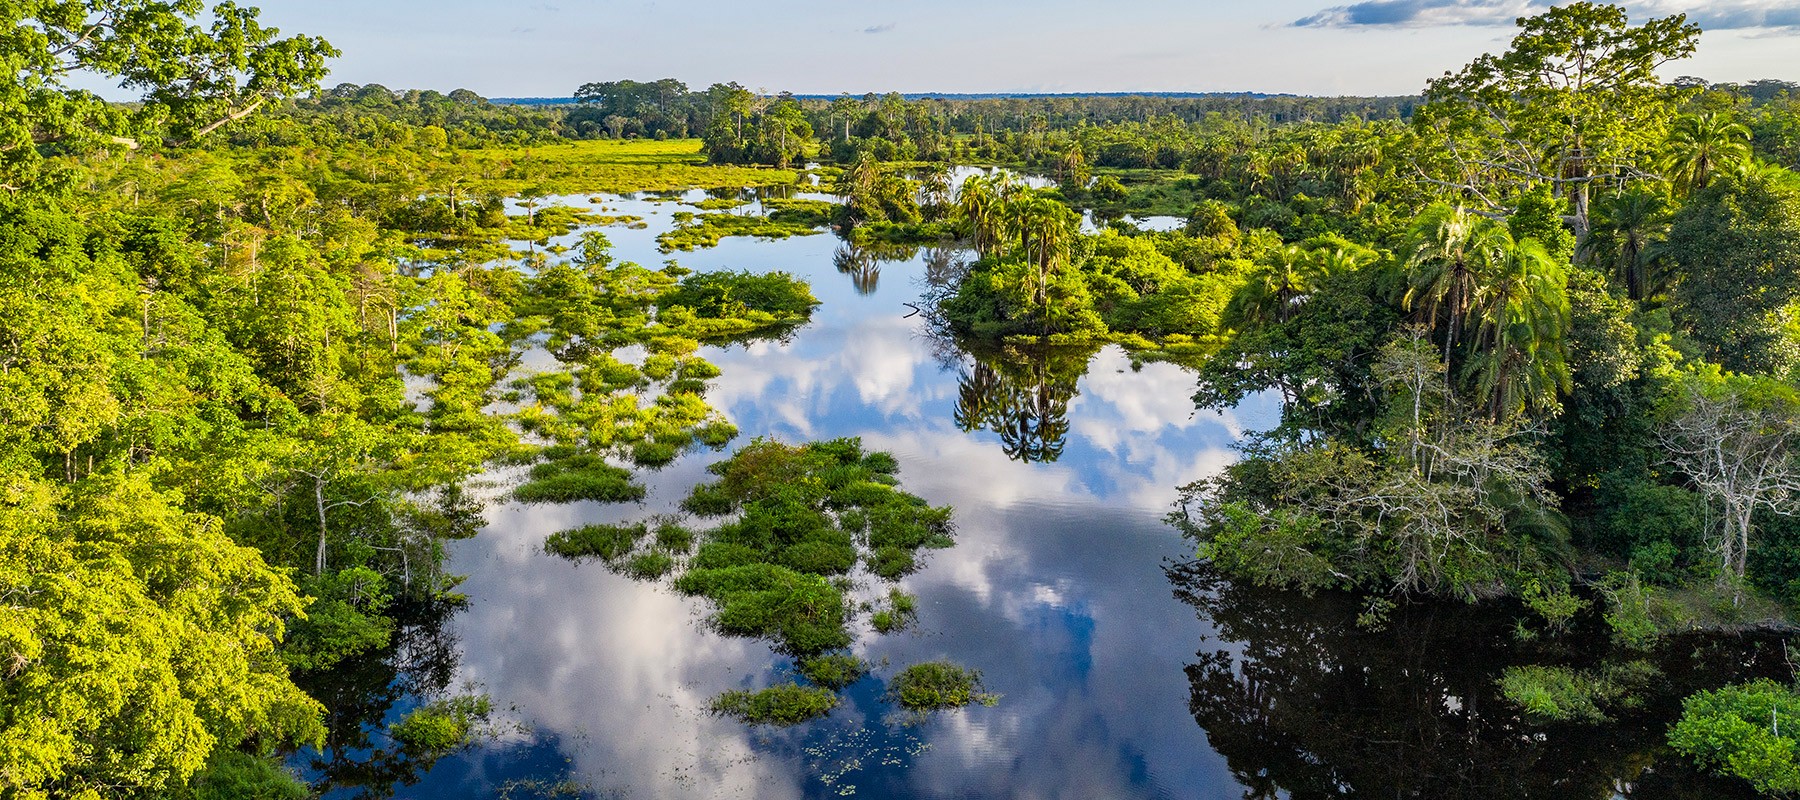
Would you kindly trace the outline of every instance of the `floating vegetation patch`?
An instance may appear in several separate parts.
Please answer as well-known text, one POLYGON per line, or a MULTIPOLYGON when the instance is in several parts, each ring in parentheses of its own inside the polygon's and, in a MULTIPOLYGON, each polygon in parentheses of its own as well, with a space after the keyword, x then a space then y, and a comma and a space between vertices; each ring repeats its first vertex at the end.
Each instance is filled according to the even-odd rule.
MULTIPOLYGON (((859 439, 849 438, 795 445, 759 438, 708 470, 719 479, 694 487, 681 506, 691 515, 729 520, 703 532, 666 518, 651 526, 590 526, 552 535, 545 548, 563 556, 599 558, 620 573, 647 580, 674 574, 673 587, 683 594, 706 598, 714 610, 708 621, 723 634, 768 639, 777 651, 794 658, 799 672, 812 686, 804 690, 829 696, 869 674, 869 664, 846 651, 854 640, 850 624, 856 613, 876 608, 849 600, 860 564, 877 580, 890 580, 916 567, 921 550, 952 546, 951 508, 935 507, 897 487, 899 464, 891 454, 865 452, 859 439)), ((771 708, 803 699, 795 686, 766 690, 775 694, 732 692, 715 701, 714 709, 753 722, 807 719, 771 708)), ((883 633, 903 629, 916 618, 917 599, 889 586, 873 623, 883 633)), ((982 698, 977 688, 965 687, 959 705, 982 698)))
MULTIPOLYGON (((514 378, 507 399, 521 406, 512 418, 521 430, 554 444, 513 496, 523 502, 636 501, 645 495, 627 470, 605 463, 608 454, 642 467, 660 468, 696 446, 722 448, 738 435, 737 428, 706 402, 704 395, 720 369, 696 355, 702 339, 748 335, 764 329, 791 326, 806 319, 818 302, 806 284, 784 273, 760 275, 739 272, 693 273, 672 264, 654 271, 630 263, 614 264, 605 235, 590 231, 572 261, 544 267, 524 283, 523 314, 503 332, 515 344, 536 336, 564 368, 514 378), (641 348, 643 355, 636 364, 621 356, 621 348, 641 348)), ((665 574, 674 566, 646 561, 639 566, 665 574)))
POLYGON ((802 659, 799 664, 799 672, 815 685, 834 691, 839 691, 858 681, 868 674, 869 666, 864 660, 853 655, 837 653, 802 659))
POLYGON ((821 227, 831 224, 839 208, 838 204, 826 201, 788 198, 763 200, 763 207, 768 210, 768 218, 774 222, 812 227, 821 227))
POLYGON ((641 523, 631 525, 592 524, 552 534, 546 541, 545 548, 547 552, 567 558, 594 558, 607 561, 619 561, 632 553, 638 541, 648 535, 647 527, 641 523))
POLYGON ((694 214, 690 212, 676 212, 673 216, 676 223, 675 228, 656 237, 662 252, 685 251, 715 246, 726 236, 743 236, 776 239, 813 235, 820 232, 816 226, 802 222, 778 220, 772 217, 723 213, 694 214))
POLYGON ((895 587, 889 590, 887 607, 875 610, 871 618, 871 624, 878 633, 886 634, 902 630, 912 624, 917 618, 916 598, 895 587))
POLYGON ((749 724, 793 725, 826 715, 837 706, 839 699, 836 693, 828 689, 802 686, 790 683, 756 691, 742 690, 728 691, 717 696, 710 702, 712 712, 732 717, 749 724))
POLYGON ((492 702, 484 695, 469 695, 434 701, 416 708, 399 721, 389 726, 388 735, 410 753, 444 755, 472 744, 480 737, 482 726, 490 719, 492 702))
POLYGON ((598 455, 591 453, 576 453, 535 465, 529 473, 529 480, 514 489, 514 498, 525 503, 564 503, 584 500, 602 502, 624 502, 642 500, 646 493, 645 488, 632 480, 631 471, 608 464, 598 455))
POLYGON ((979 672, 961 667, 950 662, 941 660, 912 665, 901 671, 889 684, 889 694, 905 708, 916 711, 925 711, 963 707, 975 703, 991 706, 997 704, 999 695, 984 692, 979 672))

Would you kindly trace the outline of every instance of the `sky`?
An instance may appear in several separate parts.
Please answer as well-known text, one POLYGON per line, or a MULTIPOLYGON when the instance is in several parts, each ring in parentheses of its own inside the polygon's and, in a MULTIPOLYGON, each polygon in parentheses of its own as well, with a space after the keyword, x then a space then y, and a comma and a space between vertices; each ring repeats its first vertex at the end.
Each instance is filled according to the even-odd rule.
MULTIPOLYGON (((696 88, 727 80, 772 93, 973 92, 1238 91, 1319 95, 1415 94, 1432 78, 1507 45, 1518 16, 1542 12, 1549 0, 1369 0, 1338 5, 1342 0, 863 0, 857 2, 806 0, 519 0, 260 0, 263 21, 289 32, 324 36, 343 52, 326 83, 379 83, 395 89, 470 89, 489 97, 568 96, 583 82, 674 77, 696 88)), ((1625 3, 1634 20, 1685 12, 1705 30, 1697 57, 1666 68, 1667 78, 1690 74, 1714 81, 1800 80, 1800 0, 1634 0, 1625 3)))

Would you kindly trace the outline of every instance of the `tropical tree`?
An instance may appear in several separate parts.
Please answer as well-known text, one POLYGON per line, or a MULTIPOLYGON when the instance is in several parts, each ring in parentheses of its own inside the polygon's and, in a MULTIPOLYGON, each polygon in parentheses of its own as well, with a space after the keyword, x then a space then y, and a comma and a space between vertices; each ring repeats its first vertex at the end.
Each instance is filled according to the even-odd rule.
POLYGON ((1004 252, 1004 243, 1000 186, 1000 179, 994 176, 977 174, 966 178, 958 191, 957 208, 963 220, 970 226, 973 243, 979 257, 985 258, 991 255, 1004 252))
POLYGON ((1570 221, 1580 245, 1589 236, 1590 187, 1649 179, 1669 120, 1674 117, 1681 90, 1661 83, 1655 70, 1694 52, 1701 29, 1680 14, 1630 26, 1624 7, 1576 1, 1518 21, 1520 31, 1504 54, 1481 56, 1457 72, 1432 81, 1426 91, 1427 104, 1414 117, 1415 126, 1429 137, 1445 140, 1456 167, 1438 183, 1480 198, 1495 212, 1508 212, 1501 189, 1519 186, 1551 186, 1556 196, 1570 198, 1570 221))
POLYGON ((1752 160, 1751 134, 1748 128, 1736 122, 1728 115, 1713 111, 1681 117, 1673 125, 1662 164, 1664 174, 1682 196, 1687 196, 1705 188, 1718 173, 1739 171, 1752 160))
POLYGON ((1447 362, 1469 323, 1469 315, 1485 275, 1511 242, 1505 227, 1460 208, 1438 205, 1427 209, 1413 226, 1411 254, 1407 262, 1408 288, 1403 298, 1403 306, 1408 310, 1421 310, 1429 327, 1438 329, 1441 316, 1444 355, 1447 362))
POLYGON ((1528 238, 1503 248, 1491 274, 1476 289, 1470 313, 1477 322, 1469 368, 1477 397, 1484 401, 1491 419, 1502 420, 1529 410, 1547 411, 1557 409, 1557 396, 1571 387, 1563 343, 1568 329, 1570 312, 1565 269, 1534 240, 1528 238))
POLYGON ((1597 201, 1591 234, 1578 255, 1588 263, 1607 270, 1623 282, 1631 299, 1641 301, 1651 298, 1666 288, 1663 274, 1658 268, 1662 252, 1659 246, 1668 231, 1667 203, 1662 196, 1641 188, 1636 188, 1597 201))

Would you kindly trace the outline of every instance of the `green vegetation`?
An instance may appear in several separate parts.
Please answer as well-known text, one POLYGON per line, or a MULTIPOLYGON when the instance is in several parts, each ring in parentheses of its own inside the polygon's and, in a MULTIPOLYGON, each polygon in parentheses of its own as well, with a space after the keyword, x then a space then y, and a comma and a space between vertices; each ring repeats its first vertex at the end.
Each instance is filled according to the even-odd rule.
POLYGON ((1608 721, 1608 709, 1636 709, 1641 703, 1636 694, 1659 676, 1655 668, 1642 660, 1607 665, 1598 671, 1536 665, 1509 667, 1504 671, 1500 683, 1503 695, 1536 721, 1597 723, 1608 721))
POLYGON ((863 678, 869 671, 869 665, 861 659, 852 655, 835 653, 803 659, 799 665, 799 672, 816 686, 836 692, 840 691, 863 678))
POLYGON ((793 219, 793 215, 783 217, 725 213, 691 215, 676 213, 676 228, 657 237, 660 249, 666 253, 678 250, 689 251, 699 248, 716 246, 723 237, 732 236, 784 239, 793 236, 810 236, 820 232, 808 221, 785 221, 793 219))
MULTIPOLYGON (((1634 655, 1674 631, 1781 628, 1800 593, 1799 397, 1800 109, 1791 86, 1661 83, 1654 68, 1695 51, 1698 28, 1675 16, 1631 25, 1618 7, 1572 2, 1525 19, 1513 47, 1436 80, 1417 98, 1063 98, 960 101, 758 96, 732 83, 693 93, 678 82, 587 84, 575 109, 496 106, 471 93, 318 86, 332 47, 262 25, 255 10, 224 3, 88 3, 12 6, 0 102, 0 552, 0 797, 296 796, 294 781, 263 755, 327 740, 335 756, 378 751, 401 773, 464 741, 486 708, 428 705, 393 727, 398 755, 371 741, 402 690, 392 665, 430 614, 455 605, 443 548, 484 524, 468 481, 498 463, 529 470, 513 500, 627 502, 645 494, 624 464, 653 469, 738 434, 705 396, 719 369, 696 355, 704 342, 776 333, 806 320, 817 299, 793 277, 620 264, 595 230, 571 253, 547 241, 578 229, 643 220, 558 204, 557 195, 800 184, 792 165, 817 156, 841 203, 767 199, 767 218, 725 214, 739 199, 706 200, 664 244, 705 247, 726 235, 803 235, 834 223, 852 246, 971 243, 976 262, 933 261, 943 326, 983 344, 958 385, 957 426, 996 433, 1010 458, 1045 463, 1061 455, 1081 366, 1102 341, 1198 367, 1200 406, 1278 395, 1283 418, 1219 478, 1187 487, 1175 520, 1213 566, 1253 585, 1358 592, 1374 625, 1400 614, 1391 596, 1525 601, 1521 638, 1566 636, 1591 601, 1622 650, 1578 667, 1517 667, 1500 689, 1536 719, 1574 721, 1629 709, 1642 684, 1634 655), (1079 233, 1077 209, 1184 215, 1183 231, 1079 233), (951 188, 951 162, 1013 165, 1053 177, 1053 190, 985 176, 951 188), (69 87, 93 83, 142 92, 126 105, 69 87), (1565 59, 1597 65, 1598 80, 1569 81, 1565 59), (557 364, 538 373, 519 367, 540 346, 557 364), (338 671, 370 685, 335 694, 338 671)), ((777 722, 818 716, 869 667, 846 653, 857 612, 884 633, 910 624, 914 600, 889 586, 885 608, 850 601, 850 594, 918 569, 921 549, 949 546, 949 513, 896 488, 894 459, 842 440, 793 447, 759 440, 720 465, 683 508, 731 520, 700 532, 671 521, 564 531, 545 547, 705 598, 721 631, 770 639, 816 686, 721 698, 724 712, 777 722)), ((1794 792, 1786 688, 1760 685, 1697 695, 1672 740, 1682 752, 1771 793, 1794 792)), ((926 707, 983 699, 971 673, 931 663, 895 677, 902 704, 926 707)), ((875 278, 851 253, 844 264, 863 288, 875 278)), ((321 792, 362 779, 328 771, 321 792)))
POLYGON ((712 699, 710 707, 713 712, 735 718, 747 724, 794 725, 824 716, 837 706, 839 699, 836 693, 828 689, 800 686, 796 684, 784 684, 756 691, 736 690, 723 693, 712 699))
POLYGON ((462 696, 428 703, 409 712, 404 718, 390 726, 389 735, 404 747, 414 751, 437 753, 448 753, 470 745, 476 737, 478 726, 485 722, 491 714, 491 702, 484 696, 462 696))
POLYGON ((623 502, 639 500, 645 496, 644 486, 632 482, 630 471, 606 464, 599 456, 589 453, 578 453, 536 465, 530 470, 530 479, 513 490, 515 499, 528 503, 563 503, 585 500, 603 502, 623 502))
POLYGON ((313 796, 310 787, 290 773, 274 759, 236 751, 221 751, 212 758, 204 769, 194 777, 192 789, 194 800, 304 800, 313 796))
POLYGON ((876 609, 871 618, 871 624, 877 632, 884 634, 895 632, 910 626, 917 618, 917 598, 902 591, 897 586, 889 590, 887 607, 876 609))
POLYGON ((478 190, 511 196, 533 189, 546 194, 583 195, 594 193, 628 193, 794 184, 798 176, 792 170, 707 164, 700 139, 663 140, 630 140, 568 141, 470 150, 459 159, 459 170, 470 176, 469 184, 478 190))
POLYGON ((1795 756, 1800 750, 1800 737, 1782 731, 1793 731, 1792 722, 1800 712, 1800 697, 1790 688, 1766 679, 1753 683, 1697 693, 1684 702, 1683 715, 1670 731, 1669 744, 1678 752, 1695 760, 1698 766, 1749 782, 1757 791, 1770 796, 1788 797, 1800 794, 1800 765, 1795 756))
POLYGON ((982 690, 979 672, 968 670, 947 661, 932 661, 913 665, 904 669, 890 681, 889 692, 903 707, 916 711, 927 711, 962 707, 975 703, 992 706, 997 703, 999 698, 982 690))
POLYGON ((648 535, 647 527, 640 523, 633 525, 618 525, 594 524, 553 534, 546 540, 545 551, 567 558, 593 557, 609 561, 619 560, 630 554, 639 541, 648 535))
MULTIPOLYGON (((672 520, 660 521, 651 537, 649 524, 590 525, 552 535, 545 550, 569 558, 597 558, 630 577, 651 581, 672 574, 677 591, 708 599, 714 610, 710 622, 723 634, 769 639, 779 651, 794 658, 802 675, 820 689, 777 688, 758 693, 735 692, 719 697, 714 709, 754 722, 779 721, 786 725, 825 713, 836 703, 835 694, 868 673, 868 664, 842 651, 854 642, 850 624, 857 607, 845 596, 852 586, 845 578, 861 563, 877 578, 892 580, 916 567, 919 549, 951 547, 950 508, 936 508, 896 487, 899 464, 890 453, 865 453, 858 439, 840 439, 795 446, 760 438, 708 468, 719 480, 695 486, 682 507, 698 517, 736 517, 712 529, 696 532, 672 520), (829 703, 815 703, 820 690, 829 703)), ((916 600, 895 587, 888 590, 888 607, 875 612, 875 627, 881 634, 900 629, 916 618, 916 600)))

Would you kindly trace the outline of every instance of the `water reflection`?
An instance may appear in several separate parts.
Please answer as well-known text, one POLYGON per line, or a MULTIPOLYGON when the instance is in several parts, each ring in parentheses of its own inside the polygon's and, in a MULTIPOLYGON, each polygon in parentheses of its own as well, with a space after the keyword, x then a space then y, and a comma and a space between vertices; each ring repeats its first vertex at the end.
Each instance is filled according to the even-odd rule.
POLYGON ((325 672, 297 674, 296 682, 325 705, 327 736, 323 749, 308 753, 296 764, 321 792, 333 798, 387 798, 418 782, 437 762, 441 754, 413 752, 385 737, 386 726, 424 701, 447 696, 455 685, 461 650, 456 636, 447 623, 461 604, 443 601, 402 604, 394 613, 396 632, 388 646, 350 658, 325 672))
POLYGON ((1078 394, 1077 385, 1099 347, 1040 347, 1012 348, 973 355, 973 365, 960 372, 954 419, 958 428, 966 432, 985 430, 999 434, 1002 450, 1013 460, 1027 462, 1054 462, 1062 456, 1070 429, 1068 418, 1070 401, 1078 394))
MULTIPOLYGON (((1605 734, 1522 728, 1493 697, 1493 679, 1510 652, 1496 627, 1459 609, 1399 614, 1386 634, 1356 630, 1354 607, 1225 587, 1164 563, 1193 553, 1160 519, 1177 486, 1220 470, 1243 431, 1275 424, 1275 400, 1257 397, 1233 412, 1194 412, 1192 374, 1170 363, 1136 364, 1118 347, 968 351, 917 314, 920 291, 963 270, 968 255, 949 248, 874 254, 821 236, 774 241, 735 239, 678 257, 691 270, 787 270, 809 281, 822 303, 810 322, 773 339, 707 345, 701 354, 723 370, 707 397, 749 437, 801 440, 853 435, 898 457, 906 490, 956 509, 957 547, 935 553, 902 586, 920 599, 917 626, 896 636, 858 635, 857 656, 898 666, 945 656, 980 671, 1002 702, 903 724, 881 698, 891 667, 847 690, 845 705, 823 720, 785 732, 751 728, 704 713, 706 701, 724 689, 763 687, 790 678, 792 665, 760 643, 710 633, 703 605, 666 588, 544 555, 544 537, 569 527, 670 513, 722 454, 695 452, 643 477, 650 494, 641 505, 495 506, 481 535, 451 548, 471 603, 448 624, 461 658, 426 658, 425 679, 372 668, 341 693, 343 719, 334 723, 334 784, 353 792, 391 777, 408 799, 564 796, 721 797, 1108 797, 1591 796, 1617 778, 1636 782, 1631 797, 1682 797, 1684 776, 1656 752, 1670 698, 1605 734), (356 738, 432 691, 477 684, 519 734, 430 764, 388 769, 373 756, 380 737, 356 738), (414 786, 408 770, 428 767, 414 786)), ((660 264, 655 238, 671 221, 650 199, 607 198, 608 211, 645 217, 646 228, 608 228, 618 261, 660 264)), ((1719 666, 1710 655, 1671 677, 1719 666)))
POLYGON ((1608 725, 1531 725, 1499 695, 1498 680, 1506 666, 1535 663, 1592 664, 1611 648, 1598 630, 1530 644, 1512 638, 1513 610, 1441 605, 1402 607, 1382 631, 1367 631, 1356 623, 1360 608, 1347 597, 1305 597, 1232 584, 1198 565, 1184 564, 1168 569, 1176 595, 1218 630, 1185 669, 1192 689, 1188 708, 1251 798, 1419 797, 1424 798, 1680 798, 1688 800, 1742 796, 1727 785, 1694 774, 1661 747, 1666 721, 1679 713, 1680 698, 1700 688, 1759 675, 1788 675, 1779 646, 1746 649, 1742 640, 1681 641, 1652 658, 1666 674, 1632 715, 1608 725))

